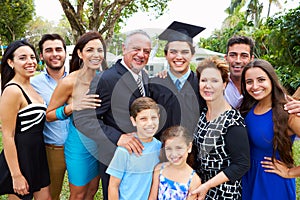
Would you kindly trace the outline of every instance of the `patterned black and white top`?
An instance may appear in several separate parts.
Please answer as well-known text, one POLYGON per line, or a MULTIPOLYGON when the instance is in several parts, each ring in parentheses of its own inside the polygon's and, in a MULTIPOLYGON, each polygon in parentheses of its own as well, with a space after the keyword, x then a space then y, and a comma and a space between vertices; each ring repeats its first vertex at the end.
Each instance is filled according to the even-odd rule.
POLYGON ((206 121, 206 111, 201 113, 194 135, 194 147, 196 151, 196 170, 201 178, 203 183, 207 181, 223 171, 230 181, 224 183, 216 187, 209 190, 206 196, 206 199, 230 200, 235 199, 241 199, 241 178, 250 167, 250 158, 249 145, 246 128, 245 127, 244 120, 238 111, 233 109, 224 112, 217 118, 211 121, 206 121))

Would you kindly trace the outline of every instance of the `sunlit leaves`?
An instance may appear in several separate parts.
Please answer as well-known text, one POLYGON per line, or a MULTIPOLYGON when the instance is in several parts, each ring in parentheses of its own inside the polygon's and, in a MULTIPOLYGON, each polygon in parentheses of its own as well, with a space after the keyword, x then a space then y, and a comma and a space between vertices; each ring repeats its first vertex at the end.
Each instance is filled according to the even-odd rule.
POLYGON ((25 0, 21 1, 17 0, 1 0, 0 3, 0 34, 2 42, 4 42, 8 43, 16 39, 19 39, 25 36, 26 24, 27 23, 32 19, 34 11, 34 5, 33 0, 25 0))

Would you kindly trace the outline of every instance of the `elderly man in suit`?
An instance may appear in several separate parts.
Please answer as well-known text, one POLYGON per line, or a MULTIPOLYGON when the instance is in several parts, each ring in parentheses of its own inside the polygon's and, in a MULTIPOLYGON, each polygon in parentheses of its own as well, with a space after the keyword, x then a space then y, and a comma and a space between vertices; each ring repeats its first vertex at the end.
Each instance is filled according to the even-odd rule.
POLYGON ((102 186, 104 199, 107 199, 109 175, 104 172, 113 156, 116 146, 122 146, 132 153, 141 154, 143 149, 141 142, 135 137, 134 128, 130 120, 129 108, 131 104, 136 98, 149 95, 147 83, 148 83, 148 76, 143 69, 147 63, 151 52, 151 40, 148 34, 141 30, 136 30, 128 34, 122 46, 123 53, 123 57, 115 63, 112 67, 97 75, 92 82, 90 88, 90 93, 97 94, 102 101, 101 106, 93 110, 82 110, 74 113, 74 122, 77 128, 83 133, 96 141, 99 147, 100 175, 102 182, 102 186))

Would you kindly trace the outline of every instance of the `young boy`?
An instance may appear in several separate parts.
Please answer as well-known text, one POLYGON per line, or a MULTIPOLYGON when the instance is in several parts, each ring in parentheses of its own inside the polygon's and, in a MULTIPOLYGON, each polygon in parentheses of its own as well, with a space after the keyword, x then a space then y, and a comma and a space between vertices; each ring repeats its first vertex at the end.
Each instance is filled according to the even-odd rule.
POLYGON ((106 172, 106 173, 110 174, 110 178, 108 192, 109 200, 133 200, 131 199, 147 200, 149 195, 152 181, 152 173, 155 166, 159 161, 159 154, 161 147, 161 142, 152 136, 157 132, 159 124, 159 108, 155 101, 148 97, 140 97, 133 102, 130 108, 130 112, 132 124, 137 128, 136 136, 143 144, 144 148, 141 156, 134 154, 130 154, 124 147, 118 147, 110 164, 106 172))

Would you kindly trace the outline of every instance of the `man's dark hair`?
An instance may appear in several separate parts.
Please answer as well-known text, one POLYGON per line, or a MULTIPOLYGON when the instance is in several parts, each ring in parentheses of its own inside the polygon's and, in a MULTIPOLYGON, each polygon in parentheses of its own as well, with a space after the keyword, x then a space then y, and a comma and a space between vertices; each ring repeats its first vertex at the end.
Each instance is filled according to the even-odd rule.
POLYGON ((229 47, 233 46, 235 44, 245 44, 250 46, 250 56, 254 55, 253 54, 254 48, 254 40, 252 38, 245 36, 240 36, 236 35, 232 37, 228 40, 227 45, 227 50, 226 54, 228 54, 229 47))
POLYGON ((39 42, 38 46, 39 45, 40 54, 41 53, 43 52, 43 44, 46 42, 44 41, 53 40, 60 40, 62 42, 64 50, 66 51, 66 44, 63 38, 58 34, 54 34, 56 33, 52 34, 44 34, 39 42))

